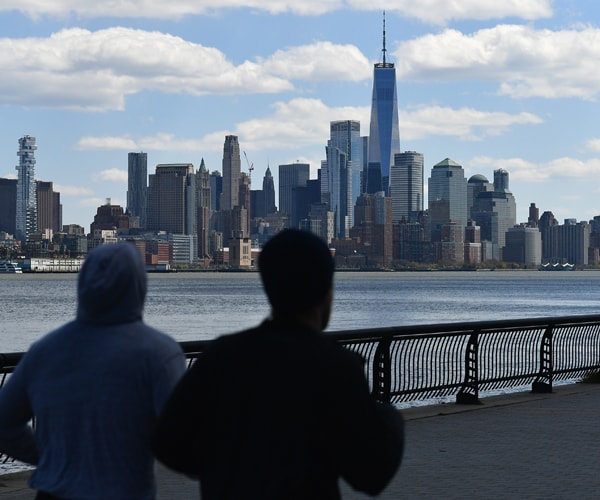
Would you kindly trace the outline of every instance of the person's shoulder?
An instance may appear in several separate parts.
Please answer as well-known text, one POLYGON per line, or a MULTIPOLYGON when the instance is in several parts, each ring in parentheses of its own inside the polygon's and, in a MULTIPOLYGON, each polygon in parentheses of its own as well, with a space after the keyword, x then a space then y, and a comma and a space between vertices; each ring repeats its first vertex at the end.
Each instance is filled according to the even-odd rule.
POLYGON ((151 349, 165 349, 178 351, 182 351, 181 345, 171 336, 167 333, 150 326, 142 322, 139 326, 145 344, 151 349))

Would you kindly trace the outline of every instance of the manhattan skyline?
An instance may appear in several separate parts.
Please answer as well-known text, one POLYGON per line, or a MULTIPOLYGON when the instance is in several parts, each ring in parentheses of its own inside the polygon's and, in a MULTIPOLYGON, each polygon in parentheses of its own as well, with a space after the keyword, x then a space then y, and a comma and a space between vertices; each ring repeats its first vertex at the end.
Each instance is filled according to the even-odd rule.
POLYGON ((260 2, 232 2, 227 9, 220 9, 221 2, 146 2, 143 7, 125 0, 116 9, 107 2, 82 0, 68 11, 69 2, 6 1, 0 5, 4 75, 0 95, 0 177, 16 178, 17 138, 28 135, 37 137, 36 179, 53 182, 63 205, 63 222, 89 227, 97 208, 108 198, 126 208, 128 152, 147 152, 149 173, 160 163, 192 163, 197 169, 203 157, 208 171, 220 170, 224 136, 238 135, 240 147, 254 166, 252 189, 257 189, 269 164, 277 186, 278 164, 309 163, 313 179, 324 157, 330 121, 360 120, 363 135, 368 134, 373 65, 381 60, 381 17, 386 9, 387 61, 395 64, 402 150, 423 153, 426 178, 434 165, 448 157, 464 166, 466 178, 478 173, 492 179, 494 169, 503 168, 511 174, 511 190, 517 201, 517 222, 526 221, 529 204, 533 201, 542 211, 551 210, 558 219, 588 220, 599 213, 600 132, 595 125, 600 87, 595 69, 600 52, 600 7, 584 1, 522 0, 519 4, 464 0, 464 12, 455 11, 446 1, 372 3, 359 9, 353 2, 331 5, 320 2, 270 2, 268 11, 260 2))

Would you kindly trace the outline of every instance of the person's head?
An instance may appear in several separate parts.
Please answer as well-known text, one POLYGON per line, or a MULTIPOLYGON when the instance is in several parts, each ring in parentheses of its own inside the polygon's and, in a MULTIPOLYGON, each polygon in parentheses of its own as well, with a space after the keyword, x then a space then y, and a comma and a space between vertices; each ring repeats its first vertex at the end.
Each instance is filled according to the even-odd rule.
POLYGON ((147 280, 144 262, 141 253, 134 244, 126 242, 114 244, 106 244, 95 248, 87 256, 78 277, 78 302, 77 319, 88 323, 103 324, 112 324, 129 322, 142 319, 143 309, 147 286, 147 280))
POLYGON ((331 306, 334 270, 334 262, 328 247, 322 239, 309 232, 292 229, 286 229, 274 236, 266 243, 259 256, 259 269, 265 292, 271 305, 274 317, 301 317, 318 309, 323 318, 320 326, 323 330, 327 325, 331 306))

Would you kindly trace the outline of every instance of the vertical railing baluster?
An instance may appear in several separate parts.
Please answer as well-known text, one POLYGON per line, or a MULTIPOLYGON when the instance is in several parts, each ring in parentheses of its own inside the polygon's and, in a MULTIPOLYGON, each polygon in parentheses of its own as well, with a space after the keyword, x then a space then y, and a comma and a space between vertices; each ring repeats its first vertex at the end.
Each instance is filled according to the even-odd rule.
POLYGON ((553 373, 553 327, 551 323, 547 327, 542 338, 540 346, 540 366, 538 375, 532 385, 532 392, 537 393, 552 393, 553 373))
POLYGON ((390 351, 391 341, 390 337, 385 337, 380 339, 374 355, 373 362, 372 377, 373 375, 373 394, 378 401, 390 403, 391 399, 391 366, 390 351))
POLYGON ((456 397, 456 404, 479 404, 480 402, 478 398, 478 354, 479 330, 475 329, 472 333, 467 344, 465 354, 465 375, 463 383, 456 397))

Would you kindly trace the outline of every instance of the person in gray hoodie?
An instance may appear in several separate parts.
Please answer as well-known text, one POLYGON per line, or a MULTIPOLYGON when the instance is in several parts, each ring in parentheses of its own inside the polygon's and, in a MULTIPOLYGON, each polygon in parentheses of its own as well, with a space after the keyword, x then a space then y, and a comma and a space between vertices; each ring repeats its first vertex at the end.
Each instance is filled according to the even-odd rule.
POLYGON ((88 254, 78 278, 78 305, 76 319, 50 333, 32 345, 0 392, 0 451, 17 459, 37 466, 28 483, 38 492, 36 498, 97 499, 153 499, 156 494, 151 438, 159 414, 172 389, 185 371, 185 358, 179 344, 168 336, 146 325, 142 318, 147 282, 145 268, 140 251, 131 242, 99 246, 88 254), (28 424, 35 416, 35 430, 28 424))

